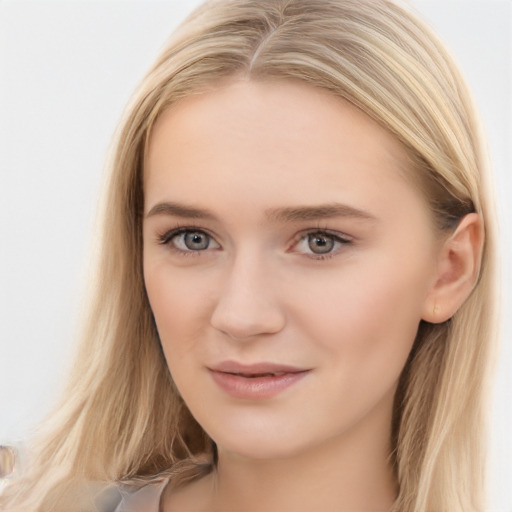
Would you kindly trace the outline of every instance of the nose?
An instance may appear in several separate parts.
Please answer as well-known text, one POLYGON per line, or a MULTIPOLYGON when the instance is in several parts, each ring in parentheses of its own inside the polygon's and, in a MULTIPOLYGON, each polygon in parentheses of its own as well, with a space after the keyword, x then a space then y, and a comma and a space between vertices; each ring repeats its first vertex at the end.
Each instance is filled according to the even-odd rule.
POLYGON ((243 258, 239 257, 231 266, 228 272, 223 277, 223 282, 211 318, 211 326, 233 339, 242 341, 266 334, 274 334, 282 330, 285 324, 285 315, 277 296, 277 286, 273 286, 272 277, 261 262, 254 257, 243 258))

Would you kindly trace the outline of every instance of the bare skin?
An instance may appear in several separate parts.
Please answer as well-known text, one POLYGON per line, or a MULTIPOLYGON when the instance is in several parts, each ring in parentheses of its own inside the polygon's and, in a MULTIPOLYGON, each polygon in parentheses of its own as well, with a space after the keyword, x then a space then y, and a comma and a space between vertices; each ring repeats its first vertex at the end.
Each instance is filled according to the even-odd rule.
POLYGON ((369 416, 365 426, 357 425, 351 438, 349 433, 342 445, 335 440, 314 451, 292 459, 246 461, 241 458, 221 456, 217 471, 196 482, 176 491, 169 488, 163 497, 164 512, 178 512, 186 510, 201 512, 245 511, 258 512, 268 511, 272 512, 287 511, 309 512, 313 510, 352 512, 366 511, 383 512, 390 510, 396 495, 396 483, 387 463, 387 454, 388 440, 382 438, 389 432, 388 423, 380 424, 369 416), (338 454, 338 459, 332 457, 333 452, 338 454), (348 461, 343 465, 342 460, 348 461))
POLYGON ((270 512, 294 511, 388 512, 396 496, 397 485, 389 463, 391 412, 397 382, 411 348, 420 320, 441 321, 451 316, 470 291, 480 239, 478 218, 469 216, 450 239, 439 239, 425 199, 404 175, 408 172, 405 151, 393 136, 348 103, 321 90, 296 82, 258 83, 240 79, 207 93, 184 99, 161 116, 152 135, 145 167, 144 271, 147 291, 171 374, 190 411, 219 447, 219 465, 212 474, 183 488, 163 493, 163 512, 235 511, 270 512))

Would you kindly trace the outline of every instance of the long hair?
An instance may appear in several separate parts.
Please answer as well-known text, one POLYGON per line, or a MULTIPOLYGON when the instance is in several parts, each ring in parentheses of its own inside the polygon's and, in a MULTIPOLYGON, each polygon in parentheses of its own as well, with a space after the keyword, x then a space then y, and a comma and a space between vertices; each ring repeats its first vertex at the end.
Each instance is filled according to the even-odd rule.
POLYGON ((390 461, 396 474, 399 490, 394 510, 398 512, 480 512, 485 509, 484 492, 487 385, 494 344, 495 240, 486 155, 472 101, 457 67, 429 28, 404 6, 390 0, 216 0, 204 3, 176 31, 133 96, 118 127, 107 164, 108 175, 103 202, 103 220, 96 272, 79 352, 61 403, 46 421, 27 472, 0 499, 11 510, 68 510, 65 497, 82 482, 143 482, 172 475, 175 483, 205 475, 215 464, 215 446, 193 418, 174 387, 163 356, 144 285, 142 267, 143 162, 152 127, 161 113, 180 98, 206 91, 237 75, 254 80, 299 80, 324 89, 353 104, 398 138, 410 157, 410 178, 421 188, 434 213, 439 230, 451 230, 465 213, 476 211, 483 220, 485 236, 478 279, 468 299, 449 321, 437 325, 422 322, 395 395, 390 461))

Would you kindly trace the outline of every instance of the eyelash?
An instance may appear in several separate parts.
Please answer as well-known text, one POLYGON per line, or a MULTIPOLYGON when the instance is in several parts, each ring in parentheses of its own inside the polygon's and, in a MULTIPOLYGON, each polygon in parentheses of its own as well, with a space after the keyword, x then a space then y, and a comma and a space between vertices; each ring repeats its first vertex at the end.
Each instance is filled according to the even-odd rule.
POLYGON ((180 255, 187 256, 200 256, 203 251, 195 251, 191 250, 187 251, 181 250, 171 244, 172 239, 182 234, 193 232, 197 232, 205 235, 210 238, 214 238, 203 229, 193 226, 179 226, 176 228, 174 228, 162 234, 158 235, 158 240, 159 244, 168 246, 170 250, 180 255))
MULTIPOLYGON (((193 232, 199 233, 213 239, 211 235, 203 229, 195 226, 179 226, 157 236, 157 240, 159 244, 168 246, 170 250, 184 256, 200 256, 204 250, 190 250, 184 251, 172 245, 172 240, 180 235, 193 232)), ((306 240, 308 236, 317 235, 324 236, 342 245, 352 245, 352 240, 345 236, 341 236, 328 230, 317 227, 317 228, 302 232, 294 240, 293 247, 303 240, 306 240)), ((315 253, 306 254, 306 256, 317 261, 330 259, 338 254, 339 248, 336 250, 323 254, 313 254, 315 253)))
POLYGON ((318 235, 333 240, 334 243, 340 245, 338 247, 327 253, 323 254, 307 253, 306 256, 314 260, 321 261, 330 259, 338 255, 340 251, 340 246, 349 246, 354 242, 347 236, 343 236, 326 229, 317 228, 301 232, 294 241, 294 246, 295 246, 302 241, 306 241, 309 236, 318 235))

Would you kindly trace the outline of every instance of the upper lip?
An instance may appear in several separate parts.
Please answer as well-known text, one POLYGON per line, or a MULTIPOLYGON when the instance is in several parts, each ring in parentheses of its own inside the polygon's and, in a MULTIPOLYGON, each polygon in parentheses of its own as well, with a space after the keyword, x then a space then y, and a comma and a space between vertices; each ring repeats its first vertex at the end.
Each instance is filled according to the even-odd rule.
POLYGON ((276 363, 265 362, 261 362, 250 364, 243 364, 236 361, 228 360, 208 367, 209 370, 217 372, 251 376, 251 375, 274 374, 296 373, 308 371, 307 368, 294 367, 294 366, 276 363))

